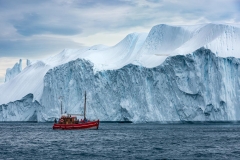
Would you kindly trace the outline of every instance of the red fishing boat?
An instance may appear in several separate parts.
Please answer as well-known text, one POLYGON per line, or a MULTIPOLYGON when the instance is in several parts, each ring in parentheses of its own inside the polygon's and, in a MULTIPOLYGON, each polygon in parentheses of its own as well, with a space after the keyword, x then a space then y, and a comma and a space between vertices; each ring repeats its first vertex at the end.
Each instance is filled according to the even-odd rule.
POLYGON ((99 120, 95 120, 91 121, 87 119, 86 118, 86 91, 85 93, 84 111, 84 114, 62 114, 62 103, 61 106, 61 117, 58 122, 55 118, 55 122, 53 126, 53 129, 72 130, 77 129, 98 129, 99 125, 99 120), (84 116, 84 119, 79 120, 76 116, 84 116))

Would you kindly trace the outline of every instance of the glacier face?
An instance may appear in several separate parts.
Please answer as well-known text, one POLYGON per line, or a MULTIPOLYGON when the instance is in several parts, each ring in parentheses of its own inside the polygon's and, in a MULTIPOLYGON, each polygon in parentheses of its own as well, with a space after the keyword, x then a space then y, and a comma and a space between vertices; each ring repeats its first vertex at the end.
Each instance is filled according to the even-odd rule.
MULTIPOLYGON (((39 102, 36 101, 32 102, 33 97, 27 98, 30 105, 29 113, 27 117, 34 117, 39 121, 50 121, 60 116, 60 97, 63 101, 63 109, 69 113, 82 113, 84 100, 84 91, 87 91, 87 116, 92 119, 96 118, 113 121, 120 120, 129 120, 137 122, 149 121, 219 121, 240 120, 239 94, 240 90, 240 84, 239 80, 240 74, 239 69, 240 60, 236 58, 224 58, 216 57, 214 53, 207 49, 202 48, 191 54, 168 57, 163 64, 153 68, 148 68, 129 64, 120 69, 94 72, 93 63, 86 60, 78 59, 56 67, 48 71, 44 78, 44 82, 43 93, 39 102)), ((16 109, 20 116, 28 106, 23 99, 21 102, 17 101, 4 105, 0 105, 0 114, 1 120, 20 120, 24 119, 24 114, 22 117, 12 113, 16 109), (27 106, 22 109, 18 106, 27 106)))
MULTIPOLYGON (((83 94, 86 90, 88 96, 87 107, 88 105, 87 115, 92 118, 96 117, 102 120, 120 120, 143 121, 175 121, 184 120, 188 121, 223 120, 240 120, 240 110, 238 97, 240 90, 239 76, 240 74, 239 69, 240 60, 235 58, 221 58, 217 57, 209 50, 202 48, 191 54, 185 56, 181 55, 170 57, 160 66, 153 68, 147 68, 130 64, 118 70, 111 70, 101 71, 94 74, 93 69, 93 65, 88 61, 78 59, 50 70, 45 77, 43 95, 40 102, 43 107, 42 112, 46 115, 53 117, 59 115, 60 110, 58 98, 63 96, 65 109, 68 113, 72 113, 81 112, 83 107, 83 94), (49 112, 50 108, 56 112, 49 112)), ((43 116, 42 120, 48 118, 43 116)))

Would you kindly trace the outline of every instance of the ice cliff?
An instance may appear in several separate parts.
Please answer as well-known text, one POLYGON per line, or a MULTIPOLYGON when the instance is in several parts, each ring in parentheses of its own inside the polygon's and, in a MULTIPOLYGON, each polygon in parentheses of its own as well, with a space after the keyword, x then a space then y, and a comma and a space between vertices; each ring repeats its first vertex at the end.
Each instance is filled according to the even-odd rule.
POLYGON ((0 116, 2 121, 19 119, 15 112, 20 114, 29 107, 28 117, 34 117, 39 121, 48 121, 60 115, 60 104, 59 97, 63 97, 63 102, 64 110, 70 113, 81 113, 83 109, 83 98, 84 91, 87 91, 87 114, 89 118, 97 118, 104 120, 159 121, 204 121, 208 120, 215 121, 222 120, 226 121, 231 120, 240 120, 239 94, 240 90, 240 60, 236 58, 222 58, 218 57, 208 49, 201 48, 192 54, 168 57, 163 64, 153 68, 148 68, 129 64, 117 70, 107 70, 94 73, 93 65, 90 61, 79 59, 70 62, 56 67, 48 71, 44 78, 44 82, 43 93, 39 102, 32 102, 33 97, 31 96, 26 100, 16 101, 0 106, 0 116))
POLYGON ((78 59, 50 70, 46 75, 44 79, 44 86, 43 95, 40 102, 43 107, 41 111, 43 115, 39 120, 44 120, 59 115, 59 106, 58 97, 63 96, 65 109, 69 113, 81 112, 83 107, 83 94, 86 89, 88 95, 87 112, 88 116, 92 118, 96 117, 102 120, 120 120, 143 121, 175 121, 184 120, 188 121, 223 120, 240 120, 239 96, 240 90, 240 83, 239 79, 240 75, 239 59, 233 58, 221 58, 217 57, 209 50, 201 48, 192 54, 185 56, 181 55, 170 57, 161 65, 153 68, 147 68, 130 64, 118 70, 113 70, 101 71, 94 74, 93 69, 93 65, 88 61, 78 59))

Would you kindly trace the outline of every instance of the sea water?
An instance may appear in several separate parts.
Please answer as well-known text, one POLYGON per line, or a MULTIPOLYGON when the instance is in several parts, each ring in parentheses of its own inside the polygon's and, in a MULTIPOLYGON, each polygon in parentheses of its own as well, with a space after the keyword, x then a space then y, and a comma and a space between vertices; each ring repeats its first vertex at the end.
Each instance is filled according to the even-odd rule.
POLYGON ((149 123, 140 124, 104 123, 100 123, 99 130, 52 130, 52 123, 0 123, 0 159, 86 159, 240 159, 240 123, 232 124, 233 123, 220 124, 171 124, 149 123))

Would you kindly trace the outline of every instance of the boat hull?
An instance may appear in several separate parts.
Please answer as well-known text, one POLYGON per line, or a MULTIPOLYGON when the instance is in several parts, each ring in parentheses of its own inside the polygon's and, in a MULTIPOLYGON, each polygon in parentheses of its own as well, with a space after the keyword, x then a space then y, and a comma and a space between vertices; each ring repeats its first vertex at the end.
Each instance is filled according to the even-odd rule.
POLYGON ((53 129, 67 130, 71 130, 86 129, 98 129, 99 125, 99 120, 96 121, 86 122, 75 124, 55 124, 53 125, 53 129))

